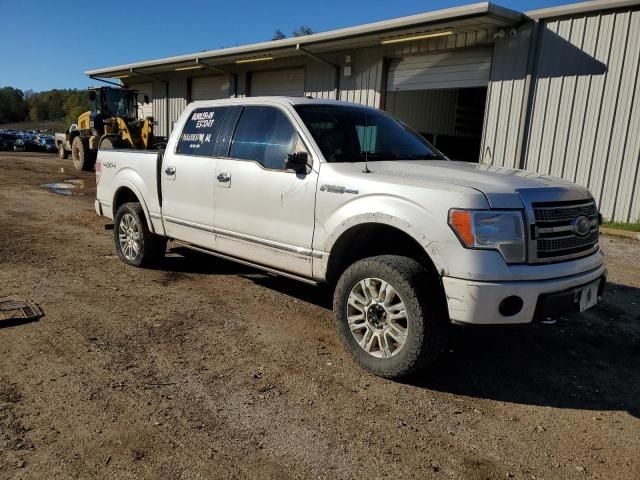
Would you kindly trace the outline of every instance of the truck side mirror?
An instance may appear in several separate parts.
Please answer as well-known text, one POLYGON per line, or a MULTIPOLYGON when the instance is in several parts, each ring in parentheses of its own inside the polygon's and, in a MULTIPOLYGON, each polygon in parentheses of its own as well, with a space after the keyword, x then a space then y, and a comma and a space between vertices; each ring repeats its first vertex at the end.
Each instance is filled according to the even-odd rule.
POLYGON ((308 156, 307 152, 297 152, 288 154, 286 163, 284 168, 299 172, 306 171, 308 160, 308 156))
POLYGON ((96 92, 92 90, 90 91, 89 92, 89 98, 91 101, 95 100, 96 96, 96 92))
POLYGON ((144 95, 144 102, 145 104, 149 104, 149 97, 148 95, 144 95))

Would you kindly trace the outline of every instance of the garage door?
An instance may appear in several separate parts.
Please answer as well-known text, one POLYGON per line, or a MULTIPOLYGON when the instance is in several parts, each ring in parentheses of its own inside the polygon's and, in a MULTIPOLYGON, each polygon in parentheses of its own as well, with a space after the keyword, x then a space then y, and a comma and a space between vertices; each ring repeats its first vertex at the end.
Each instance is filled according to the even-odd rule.
POLYGON ((304 96, 305 84, 305 68, 297 68, 295 69, 290 69, 262 72, 256 72, 252 73, 250 90, 251 96, 273 96, 277 95, 286 96, 304 96))
POLYGON ((148 116, 153 116, 153 83, 140 83, 138 84, 132 84, 127 87, 139 91, 138 99, 138 116, 143 119, 148 116), (149 100, 148 104, 144 104, 144 95, 147 95, 149 100))
POLYGON ((388 91, 396 91, 427 90, 446 88, 458 88, 487 86, 490 74, 493 47, 484 47, 475 49, 456 50, 420 56, 415 56, 394 60, 390 65, 388 81, 388 91))
POLYGON ((230 86, 229 77, 225 75, 216 75, 218 76, 197 77, 192 79, 191 90, 191 97, 193 101, 200 100, 222 99, 229 98, 229 90, 230 86))

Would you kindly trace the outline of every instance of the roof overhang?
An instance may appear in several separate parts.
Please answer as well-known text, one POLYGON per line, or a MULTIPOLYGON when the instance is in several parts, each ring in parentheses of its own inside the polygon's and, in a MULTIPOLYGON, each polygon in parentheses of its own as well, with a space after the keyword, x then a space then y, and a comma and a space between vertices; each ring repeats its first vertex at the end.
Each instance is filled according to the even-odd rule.
POLYGON ((640 0, 593 0, 588 1, 529 11, 525 14, 530 18, 536 20, 571 15, 576 15, 583 14, 595 11, 612 10, 632 7, 640 5, 640 0))
POLYGON ((459 33, 496 29, 517 25, 527 20, 526 16, 521 13, 498 6, 488 2, 483 2, 404 17, 303 36, 222 49, 201 52, 90 70, 85 72, 87 76, 117 79, 138 76, 147 77, 166 72, 209 69, 221 72, 225 72, 224 65, 240 63, 258 62, 265 58, 286 58, 307 54, 341 50, 366 46, 379 45, 384 41, 405 36, 433 35, 448 31, 459 33))

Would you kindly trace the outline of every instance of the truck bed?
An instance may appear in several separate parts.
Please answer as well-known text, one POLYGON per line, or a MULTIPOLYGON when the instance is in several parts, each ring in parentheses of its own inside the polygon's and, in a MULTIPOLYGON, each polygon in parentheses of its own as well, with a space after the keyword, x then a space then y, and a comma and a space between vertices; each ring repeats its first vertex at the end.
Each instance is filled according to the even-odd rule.
POLYGON ((96 209, 100 208, 104 216, 113 219, 115 215, 114 203, 124 196, 133 193, 142 204, 151 231, 163 235, 164 231, 161 219, 161 196, 159 180, 159 169, 162 163, 162 152, 139 150, 99 150, 97 155, 96 166, 97 194, 96 209))

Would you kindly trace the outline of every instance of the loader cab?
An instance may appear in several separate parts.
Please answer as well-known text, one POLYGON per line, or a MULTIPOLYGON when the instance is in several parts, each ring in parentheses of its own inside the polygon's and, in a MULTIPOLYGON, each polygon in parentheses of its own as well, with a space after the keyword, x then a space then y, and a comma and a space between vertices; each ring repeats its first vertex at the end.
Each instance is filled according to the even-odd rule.
POLYGON ((106 87, 103 87, 89 90, 89 95, 91 103, 91 111, 92 117, 99 116, 103 118, 119 117, 125 120, 133 120, 137 118, 137 91, 125 89, 106 87))

